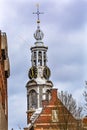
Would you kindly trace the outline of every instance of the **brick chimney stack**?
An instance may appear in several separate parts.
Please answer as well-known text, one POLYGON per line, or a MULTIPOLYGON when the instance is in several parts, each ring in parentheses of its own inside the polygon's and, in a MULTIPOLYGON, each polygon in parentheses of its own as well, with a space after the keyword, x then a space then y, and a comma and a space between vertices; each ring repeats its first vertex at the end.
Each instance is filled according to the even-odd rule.
POLYGON ((57 90, 59 89, 54 88, 56 89, 52 89, 51 92, 51 96, 52 96, 51 100, 56 101, 58 97, 57 94, 57 90))
MULTIPOLYGON (((58 98, 57 94, 57 90, 59 89, 54 88, 56 89, 52 89, 51 92, 51 100, 50 101, 54 103, 57 99, 58 98)), ((49 102, 46 100, 42 100, 42 104, 43 108, 47 106, 49 102)))

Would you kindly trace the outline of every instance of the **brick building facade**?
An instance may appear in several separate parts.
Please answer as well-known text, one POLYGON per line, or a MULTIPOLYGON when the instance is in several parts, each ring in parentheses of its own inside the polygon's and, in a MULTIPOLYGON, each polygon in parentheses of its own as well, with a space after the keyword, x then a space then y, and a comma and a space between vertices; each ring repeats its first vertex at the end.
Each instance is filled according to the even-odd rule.
POLYGON ((42 101, 43 107, 40 111, 37 111, 35 112, 32 110, 33 113, 30 119, 30 123, 29 121, 28 124, 24 129, 25 130, 82 130, 82 126, 80 120, 76 120, 63 104, 58 98, 57 95, 58 95, 57 93, 57 89, 52 89, 51 92, 51 98, 49 102, 46 100, 44 100, 42 101))
POLYGON ((8 130, 8 97, 7 82, 7 78, 9 77, 10 73, 9 68, 10 70, 9 64, 8 51, 7 42, 7 38, 6 33, 4 33, 0 31, 0 130, 8 130))
POLYGON ((85 116, 82 120, 82 124, 83 130, 87 130, 87 116, 85 116))

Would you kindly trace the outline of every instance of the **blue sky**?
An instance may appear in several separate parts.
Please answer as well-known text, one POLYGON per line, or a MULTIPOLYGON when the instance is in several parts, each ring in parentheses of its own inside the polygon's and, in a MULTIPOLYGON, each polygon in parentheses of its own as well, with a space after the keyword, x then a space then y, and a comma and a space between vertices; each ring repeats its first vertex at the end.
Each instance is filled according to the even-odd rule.
POLYGON ((87 80, 87 24, 87 1, 85 0, 49 0, 0 0, 0 28, 2 31, 7 33, 8 41, 8 49, 10 61, 10 68, 11 74, 9 79, 8 80, 8 88, 9 122, 9 130, 14 127, 14 130, 19 130, 18 125, 22 128, 26 126, 26 90, 25 86, 28 80, 28 71, 31 66, 31 56, 30 47, 34 45, 35 40, 33 36, 34 33, 37 27, 37 26, 36 22, 37 18, 32 12, 36 12, 36 4, 39 3, 40 5, 40 11, 45 13, 44 14, 40 16, 41 24, 40 23, 41 29, 44 33, 44 37, 43 41, 46 46, 48 46, 48 65, 51 70, 51 76, 50 81, 51 79, 55 87, 57 87, 59 91, 63 90, 73 94, 73 96, 77 101, 78 104, 83 103, 83 98, 82 94, 85 86, 85 80, 87 80))

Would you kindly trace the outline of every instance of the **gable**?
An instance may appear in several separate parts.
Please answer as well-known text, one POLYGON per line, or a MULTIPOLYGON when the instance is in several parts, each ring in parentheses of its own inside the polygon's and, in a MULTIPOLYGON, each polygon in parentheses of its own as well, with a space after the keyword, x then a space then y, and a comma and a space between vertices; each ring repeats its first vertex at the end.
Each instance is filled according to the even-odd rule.
POLYGON ((76 126, 77 122, 77 121, 67 109, 59 99, 58 100, 57 94, 57 90, 51 90, 53 91, 51 100, 50 100, 48 104, 46 102, 45 100, 45 104, 47 105, 42 106, 44 107, 41 113, 37 119, 36 120, 34 124, 36 124, 34 125, 41 128, 42 126, 47 128, 48 127, 52 126, 53 127, 59 127, 63 128, 61 127, 66 127, 66 123, 68 128, 68 126, 71 127, 72 125, 76 126))

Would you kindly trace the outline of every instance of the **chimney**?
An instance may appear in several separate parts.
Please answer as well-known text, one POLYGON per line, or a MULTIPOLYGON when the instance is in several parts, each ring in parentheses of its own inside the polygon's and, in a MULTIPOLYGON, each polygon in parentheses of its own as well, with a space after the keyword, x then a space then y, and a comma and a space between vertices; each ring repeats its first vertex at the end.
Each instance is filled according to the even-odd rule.
POLYGON ((57 90, 59 89, 54 88, 56 89, 52 89, 51 92, 51 99, 49 102, 48 100, 42 100, 42 106, 43 108, 47 106, 51 100, 51 103, 52 101, 54 103, 57 99, 58 98, 57 94, 57 90))
POLYGON ((56 89, 52 89, 51 92, 51 97, 52 95, 51 100, 56 101, 57 97, 58 99, 57 92, 58 89, 54 88, 56 89))

